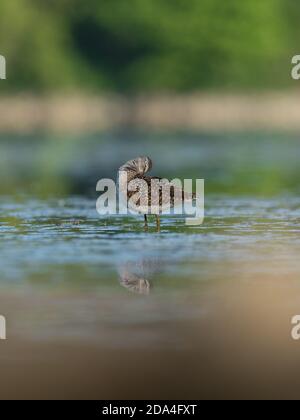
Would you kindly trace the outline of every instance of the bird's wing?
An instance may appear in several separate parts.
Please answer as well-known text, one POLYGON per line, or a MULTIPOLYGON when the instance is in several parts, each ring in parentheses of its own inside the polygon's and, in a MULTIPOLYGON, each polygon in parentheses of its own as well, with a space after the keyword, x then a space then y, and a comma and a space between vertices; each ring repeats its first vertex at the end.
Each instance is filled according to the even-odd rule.
POLYGON ((173 204, 174 203, 174 199, 191 200, 196 197, 194 193, 186 192, 175 183, 165 178, 156 177, 152 176, 143 176, 143 178, 147 183, 149 188, 151 185, 151 181, 154 180, 159 182, 160 189, 159 190, 161 196, 163 187, 170 188, 170 195, 172 203, 173 204))
POLYGON ((137 190, 142 194, 137 200, 136 204, 141 206, 139 211, 142 212, 148 213, 148 210, 151 206, 151 211, 154 212, 158 209, 165 209, 176 206, 176 207, 185 201, 189 201, 193 199, 193 194, 184 192, 176 183, 164 178, 140 175, 135 176, 130 182, 132 189, 127 193, 129 198, 133 196, 137 190), (140 185, 139 180, 145 181, 146 185, 140 185), (159 183, 158 186, 160 188, 155 188, 155 181, 159 183))

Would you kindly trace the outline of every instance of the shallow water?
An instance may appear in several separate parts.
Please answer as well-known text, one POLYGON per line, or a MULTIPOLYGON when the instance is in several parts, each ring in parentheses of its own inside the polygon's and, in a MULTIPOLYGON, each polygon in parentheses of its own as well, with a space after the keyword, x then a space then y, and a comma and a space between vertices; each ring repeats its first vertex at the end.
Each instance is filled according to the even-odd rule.
POLYGON ((21 397, 118 398, 204 398, 297 396, 300 383, 297 372, 300 365, 300 343, 291 340, 291 317, 300 312, 300 238, 300 199, 292 194, 265 199, 209 194, 206 198, 205 220, 203 226, 187 227, 182 217, 163 217, 160 234, 155 231, 154 220, 148 232, 143 231, 143 218, 118 216, 110 217, 99 216, 95 209, 95 200, 78 196, 61 199, 38 200, 24 196, 17 199, 3 196, 0 200, 0 252, 1 256, 0 313, 6 316, 8 340, 0 343, 0 360, 2 372, 1 395, 8 397, 17 394, 21 397), (24 375, 30 375, 31 387, 27 386, 24 375))
POLYGON ((0 340, 0 398, 179 398, 299 398, 300 380, 300 342, 291 340, 291 317, 300 313, 300 250, 299 139, 295 136, 252 134, 210 136, 194 134, 115 133, 90 136, 0 136, 0 312, 7 320, 7 341, 0 340), (150 221, 148 233, 143 230, 143 217, 100 217, 96 211, 96 182, 101 177, 115 177, 117 169, 123 162, 140 154, 152 156, 154 162, 153 175, 205 179, 205 220, 202 226, 186 226, 183 216, 162 216, 161 232, 157 234, 154 220, 150 221))
POLYGON ((250 197, 211 196, 206 199, 205 222, 198 226, 187 226, 183 216, 162 216, 161 233, 156 231, 155 220, 150 218, 149 231, 145 232, 143 226, 143 218, 138 216, 101 216, 97 214, 94 199, 76 197, 65 199, 40 200, 23 198, 16 200, 5 197, 0 198, 0 233, 3 238, 0 245, 3 260, 1 268, 1 287, 30 288, 35 279, 34 288, 71 287, 73 282, 73 270, 77 270, 75 287, 86 289, 107 287, 112 291, 118 291, 117 283, 108 280, 109 277, 117 277, 116 273, 124 266, 134 271, 140 267, 144 276, 151 276, 153 271, 166 278, 186 275, 192 278, 197 277, 197 281, 206 280, 209 273, 203 269, 215 270, 223 264, 246 263, 256 262, 251 271, 255 270, 258 263, 273 262, 274 253, 280 255, 280 261, 289 263, 297 268, 297 261, 293 257, 299 252, 300 206, 300 198, 288 196, 268 199, 257 199, 250 197), (84 275, 80 278, 80 271, 89 273, 89 282, 84 275), (63 272, 63 282, 55 280, 63 272), (43 280, 39 283, 38 278, 42 275, 43 280))

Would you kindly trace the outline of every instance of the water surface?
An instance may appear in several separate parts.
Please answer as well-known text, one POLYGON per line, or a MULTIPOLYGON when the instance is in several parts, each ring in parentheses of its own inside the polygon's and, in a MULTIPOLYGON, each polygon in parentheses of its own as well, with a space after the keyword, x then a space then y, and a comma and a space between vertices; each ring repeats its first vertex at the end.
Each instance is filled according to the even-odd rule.
POLYGON ((143 218, 119 216, 107 217, 97 215, 94 200, 78 196, 61 199, 40 200, 23 196, 18 198, 1 197, 0 217, 1 253, 0 311, 8 320, 8 339, 1 347, 1 362, 7 382, 1 384, 2 394, 9 397, 17 380, 19 395, 119 398, 156 397, 185 398, 263 396, 274 396, 278 393, 291 393, 299 381, 294 368, 299 366, 300 345, 290 339, 290 317, 300 311, 300 238, 300 199, 291 195, 265 199, 219 195, 206 197, 206 217, 203 226, 187 227, 182 217, 163 217, 161 233, 156 233, 154 220, 148 232, 143 231, 143 218), (17 370, 12 368, 16 363, 31 372, 33 387, 26 388, 17 370), (76 387, 72 382, 82 376, 85 387, 76 387))
POLYGON ((299 141, 297 136, 254 134, 211 136, 192 134, 146 134, 115 133, 90 136, 0 136, 0 256, 0 313, 7 318, 7 341, 0 341, 0 398, 179 398, 204 398, 299 397, 300 343, 291 339, 291 317, 300 313, 300 248, 299 141), (122 216, 100 217, 96 211, 96 183, 101 176, 115 178, 118 167, 127 160, 141 154, 148 155, 154 160, 153 174, 162 176, 205 179, 205 220, 202 226, 186 226, 183 216, 162 217, 160 234, 155 231, 155 220, 150 221, 149 232, 143 230, 143 218, 122 216))

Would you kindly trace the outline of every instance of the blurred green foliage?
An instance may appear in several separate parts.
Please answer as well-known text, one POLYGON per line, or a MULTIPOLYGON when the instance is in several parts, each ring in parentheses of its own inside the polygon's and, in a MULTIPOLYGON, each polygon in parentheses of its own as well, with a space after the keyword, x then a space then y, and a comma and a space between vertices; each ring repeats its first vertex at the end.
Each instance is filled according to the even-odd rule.
POLYGON ((75 90, 159 91, 185 91, 207 88, 239 89, 286 86, 290 81, 290 58, 299 51, 298 43, 300 32, 300 3, 296 0, 118 0, 2 0, 0 18, 0 53, 7 58, 7 82, 1 84, 1 91, 33 90, 41 92, 55 90, 75 90))
POLYGON ((116 179, 118 167, 128 159, 143 153, 152 157, 154 164, 152 174, 170 179, 179 178, 205 178, 205 194, 220 193, 239 195, 270 196, 285 193, 293 194, 298 197, 300 192, 299 180, 300 176, 299 157, 299 136, 275 133, 242 133, 214 135, 205 134, 155 133, 131 134, 127 137, 124 133, 110 133, 91 135, 66 136, 35 133, 27 136, 0 135, 0 195, 28 195, 42 198, 85 194, 94 198, 99 196, 95 189, 97 181, 102 178, 116 179))

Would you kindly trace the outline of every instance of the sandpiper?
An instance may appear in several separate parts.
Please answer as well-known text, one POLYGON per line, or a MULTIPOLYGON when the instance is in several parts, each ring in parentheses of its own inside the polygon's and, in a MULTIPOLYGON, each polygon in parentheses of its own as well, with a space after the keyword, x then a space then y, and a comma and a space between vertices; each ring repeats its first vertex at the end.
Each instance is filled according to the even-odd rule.
POLYGON ((144 214, 144 226, 147 231, 148 225, 147 214, 154 214, 156 218, 156 222, 157 230, 160 231, 160 213, 167 207, 169 208, 174 207, 178 199, 183 200, 191 200, 196 196, 192 193, 185 192, 175 184, 164 178, 146 175, 144 175, 152 169, 152 160, 146 156, 141 156, 128 161, 119 168, 119 187, 121 194, 127 196, 127 202, 136 192, 137 189, 146 205, 145 207, 141 207, 140 213, 144 214), (158 187, 157 192, 150 186, 157 181, 158 187), (126 178, 122 182, 120 174, 126 173, 126 178), (168 195, 163 194, 163 189, 168 186, 168 195), (141 185, 140 180, 145 181, 141 185), (129 189, 128 187, 130 182, 131 188, 129 189), (134 188, 135 182, 137 188, 134 188), (154 207, 156 210, 152 211, 154 207))

